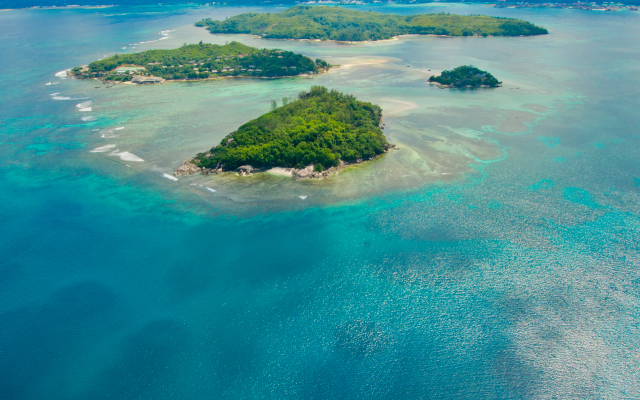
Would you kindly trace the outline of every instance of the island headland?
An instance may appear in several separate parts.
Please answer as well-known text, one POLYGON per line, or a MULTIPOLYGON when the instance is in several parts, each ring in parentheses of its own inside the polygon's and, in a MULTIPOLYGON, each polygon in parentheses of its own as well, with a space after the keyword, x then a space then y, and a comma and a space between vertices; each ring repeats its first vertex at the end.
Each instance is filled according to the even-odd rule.
POLYGON ((225 45, 207 44, 200 42, 200 44, 186 45, 176 49, 166 50, 150 50, 138 53, 120 54, 93 62, 85 66, 73 68, 70 72, 71 76, 82 79, 96 78, 104 81, 141 83, 160 83, 170 80, 199 80, 223 77, 242 77, 275 78, 322 73, 331 67, 326 61, 319 59, 314 60, 301 54, 275 49, 258 49, 235 41, 225 45))
POLYGON ((473 66, 461 66, 454 69, 442 71, 441 76, 431 76, 426 82, 437 84, 442 88, 466 88, 497 87, 501 86, 501 82, 497 80, 494 76, 486 71, 483 71, 473 66))
POLYGON ((524 36, 548 34, 547 30, 524 20, 476 15, 465 16, 445 13, 402 15, 357 11, 334 6, 312 6, 298 5, 278 13, 245 13, 234 16, 222 21, 206 19, 197 22, 196 26, 204 27, 212 33, 240 33, 257 35, 264 38, 285 39, 310 39, 344 41, 375 41, 387 39, 400 35, 411 34, 453 36, 524 36))
POLYGON ((379 106, 357 100, 354 96, 346 94, 320 86, 312 86, 309 92, 301 92, 296 99, 283 98, 281 107, 272 101, 272 111, 244 124, 223 139, 219 145, 186 161, 175 171, 176 175, 220 173, 227 171, 238 171, 242 176, 274 168, 285 169, 295 179, 328 177, 346 166, 368 161, 389 151, 395 146, 387 142, 380 126, 383 111, 379 106))

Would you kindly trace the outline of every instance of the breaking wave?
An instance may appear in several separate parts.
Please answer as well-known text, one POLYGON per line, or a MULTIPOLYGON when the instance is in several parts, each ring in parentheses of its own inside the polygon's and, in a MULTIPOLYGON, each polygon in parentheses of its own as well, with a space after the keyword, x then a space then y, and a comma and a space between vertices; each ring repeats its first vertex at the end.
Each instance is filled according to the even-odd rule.
POLYGON ((162 175, 163 177, 174 181, 178 181, 178 178, 175 177, 171 175, 164 173, 162 175))
POLYGON ((66 96, 61 96, 57 95, 60 93, 56 93, 51 95, 53 100, 81 100, 88 99, 88 97, 77 98, 73 98, 66 96))
POLYGON ((70 69, 66 69, 66 70, 61 71, 55 74, 56 77, 63 79, 67 78, 67 72, 71 70, 70 69))
POLYGON ((89 101, 82 102, 76 105, 76 108, 81 108, 79 109, 90 107, 92 103, 93 102, 89 100, 89 101))

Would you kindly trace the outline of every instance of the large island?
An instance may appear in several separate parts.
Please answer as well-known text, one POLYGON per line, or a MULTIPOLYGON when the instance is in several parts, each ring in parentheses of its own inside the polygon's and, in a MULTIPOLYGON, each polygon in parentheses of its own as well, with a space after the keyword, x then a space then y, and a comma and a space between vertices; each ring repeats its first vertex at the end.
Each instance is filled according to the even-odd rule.
POLYGON ((294 178, 320 178, 328 176, 344 166, 369 160, 387 151, 394 146, 388 143, 380 127, 382 111, 379 106, 360 101, 352 96, 320 86, 313 86, 309 92, 301 92, 296 100, 284 99, 281 107, 272 104, 273 110, 243 125, 223 139, 219 145, 184 162, 176 171, 177 176, 201 172, 205 174, 237 170, 243 175, 256 170, 264 170, 276 167, 288 168, 294 178))
POLYGON ((96 78, 106 81, 144 83, 155 83, 167 80, 194 80, 221 77, 250 77, 275 78, 323 72, 330 67, 325 61, 318 59, 314 61, 308 57, 288 51, 273 49, 259 49, 235 42, 224 45, 201 44, 185 45, 177 49, 165 50, 150 50, 138 53, 126 54, 117 54, 108 58, 93 62, 86 66, 72 69, 69 74, 77 78, 96 78))
POLYGON ((241 33, 258 35, 264 38, 293 39, 312 39, 346 41, 374 41, 386 39, 405 34, 424 34, 451 36, 523 36, 547 34, 547 30, 525 21, 514 19, 475 15, 466 16, 442 13, 434 14, 418 14, 408 16, 357 11, 334 6, 305 6, 299 5, 278 13, 245 13, 231 17, 223 21, 204 19, 195 25, 205 27, 212 33, 241 33))
POLYGON ((498 81, 494 76, 486 71, 483 71, 473 66, 461 66, 450 70, 443 70, 440 76, 431 76, 428 80, 428 82, 437 84, 442 88, 448 87, 451 88, 469 88, 492 87, 499 87, 502 82, 498 81))

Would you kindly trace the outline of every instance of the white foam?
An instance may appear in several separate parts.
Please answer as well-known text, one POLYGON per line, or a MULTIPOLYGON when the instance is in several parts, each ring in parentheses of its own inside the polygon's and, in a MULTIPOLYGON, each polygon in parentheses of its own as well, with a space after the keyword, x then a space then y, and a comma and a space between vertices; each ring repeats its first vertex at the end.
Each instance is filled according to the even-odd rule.
POLYGON ((168 39, 171 37, 169 36, 164 36, 159 39, 157 40, 163 40, 168 39))
POLYGON ((56 93, 51 93, 48 95, 53 96, 60 94, 60 92, 54 92, 56 93))
POLYGON ((82 102, 76 105, 76 108, 84 108, 89 107, 92 103, 92 101, 84 101, 86 102, 82 102))
POLYGON ((120 158, 120 159, 124 161, 143 162, 144 160, 137 156, 129 152, 124 151, 120 153, 116 148, 116 150, 108 154, 111 156, 116 156, 120 158))
POLYGON ((155 42, 159 40, 160 39, 156 39, 156 40, 143 41, 138 43, 132 44, 130 45, 133 46, 149 43, 155 42))
POLYGON ((59 84, 59 82, 55 82, 51 83, 53 82, 47 82, 49 83, 44 84, 48 86, 51 85, 59 84))
POLYGON ((304 195, 306 196, 298 196, 300 199, 304 200, 309 196, 304 195))
POLYGON ((205 188, 211 192, 216 192, 216 190, 208 187, 205 188))
POLYGON ((61 71, 55 74, 55 76, 59 78, 64 79, 67 77, 67 72, 71 70, 70 69, 66 69, 66 70, 61 71))
POLYGON ((99 147, 98 147, 90 151, 90 152, 95 153, 100 153, 109 151, 117 146, 113 144, 111 144, 103 146, 99 147))
POLYGON ((87 108, 83 108, 79 109, 79 112, 91 112, 92 110, 92 108, 90 107, 85 107, 87 108))
POLYGON ((174 181, 178 181, 179 180, 175 177, 171 175, 164 173, 162 175, 163 177, 174 181))
POLYGON ((66 96, 58 96, 59 93, 54 94, 56 95, 51 95, 53 100, 81 100, 88 99, 88 97, 78 98, 73 98, 66 96))
POLYGON ((192 183, 188 186, 196 186, 199 184, 195 183, 192 183))
POLYGON ((101 129, 93 129, 92 132, 96 132, 100 130, 101 129))
POLYGON ((83 116, 85 117, 81 117, 81 120, 85 122, 89 122, 96 121, 97 119, 96 117, 90 116, 83 116))
POLYGON ((101 137, 106 138, 111 138, 118 137, 118 135, 113 134, 113 132, 118 131, 124 129, 124 127, 116 127, 118 128, 114 128, 102 131, 104 132, 101 136, 101 137))

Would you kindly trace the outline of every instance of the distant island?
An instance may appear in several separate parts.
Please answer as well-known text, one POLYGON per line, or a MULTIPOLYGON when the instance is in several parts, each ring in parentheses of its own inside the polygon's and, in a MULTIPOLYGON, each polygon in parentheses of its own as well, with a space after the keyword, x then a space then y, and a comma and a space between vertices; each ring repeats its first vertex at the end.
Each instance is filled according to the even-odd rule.
POLYGON ((73 68, 69 73, 76 78, 96 78, 106 81, 144 83, 159 83, 165 80, 195 80, 219 77, 250 77, 273 78, 319 73, 327 70, 330 66, 326 61, 318 59, 314 61, 308 57, 288 51, 271 49, 259 49, 235 42, 224 45, 206 44, 187 45, 171 50, 150 50, 138 53, 126 54, 117 54, 108 58, 93 62, 86 66, 73 68))
POLYGON ((441 87, 460 88, 496 87, 499 87, 502 82, 498 81, 495 77, 486 71, 483 71, 473 66, 461 66, 451 70, 446 70, 442 72, 440 76, 431 76, 427 81, 431 83, 438 83, 441 87))
POLYGON ((405 34, 456 36, 524 36, 548 34, 547 30, 525 21, 514 19, 474 15, 466 16, 442 13, 434 14, 417 14, 408 16, 351 10, 334 6, 307 6, 299 5, 278 13, 245 13, 231 17, 223 21, 207 19, 197 22, 196 26, 205 27, 212 33, 241 33, 258 35, 264 38, 291 39, 311 39, 345 41, 374 41, 386 39, 405 34))
POLYGON ((569 9, 577 9, 589 11, 620 11, 624 10, 631 11, 640 11, 638 4, 629 4, 625 5, 621 2, 603 2, 599 5, 595 2, 556 3, 542 2, 518 2, 516 3, 510 2, 500 3, 492 5, 497 8, 546 8, 569 9))
POLYGON ((176 175, 219 173, 226 171, 239 170, 241 175, 277 167, 284 169, 294 178, 320 178, 327 177, 346 165, 368 161, 395 146, 388 143, 380 127, 382 108, 367 102, 358 101, 354 96, 314 85, 309 92, 301 92, 295 100, 284 98, 280 107, 272 101, 272 111, 244 124, 223 139, 219 145, 184 162, 176 171, 176 175))

